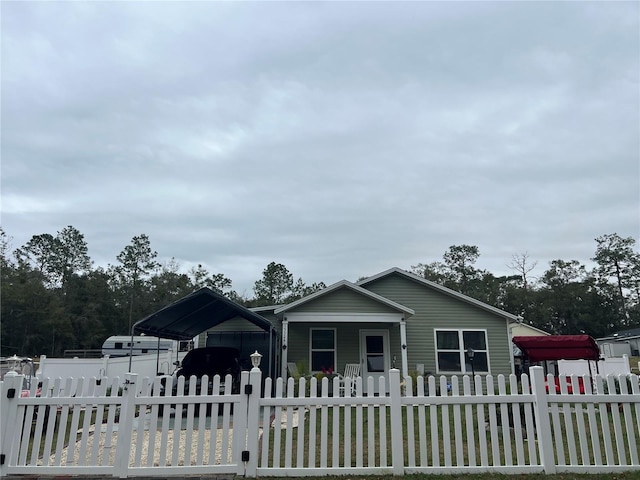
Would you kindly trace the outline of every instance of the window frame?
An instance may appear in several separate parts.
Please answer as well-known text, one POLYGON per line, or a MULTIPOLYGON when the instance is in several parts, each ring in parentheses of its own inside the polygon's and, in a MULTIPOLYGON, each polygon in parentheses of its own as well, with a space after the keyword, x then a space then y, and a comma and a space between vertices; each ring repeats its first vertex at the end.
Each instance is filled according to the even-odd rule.
POLYGON ((434 328, 434 344, 436 371, 439 374, 456 374, 471 375, 472 371, 465 371, 467 357, 464 345, 464 332, 483 332, 485 340, 485 350, 474 349, 475 352, 485 353, 487 361, 487 371, 474 368, 475 374, 491 374, 491 366, 489 350, 489 345, 487 329, 469 328, 454 329, 452 328, 434 328), (463 369, 458 371, 448 370, 441 369, 439 363, 439 352, 459 352, 460 364, 463 369), (438 349, 438 332, 457 332, 458 336, 458 349, 438 349))
POLYGON ((337 371, 337 328, 315 327, 309 328, 309 367, 312 374, 323 373, 321 370, 313 370, 313 352, 333 352, 333 372, 336 373, 337 371), (317 331, 329 331, 333 332, 333 349, 313 349, 313 333, 317 331))

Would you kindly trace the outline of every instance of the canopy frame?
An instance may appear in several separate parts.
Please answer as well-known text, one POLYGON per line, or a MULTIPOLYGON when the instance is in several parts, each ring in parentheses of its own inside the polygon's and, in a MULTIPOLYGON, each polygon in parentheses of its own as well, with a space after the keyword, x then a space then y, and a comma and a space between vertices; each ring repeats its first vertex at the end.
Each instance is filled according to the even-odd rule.
MULTIPOLYGON (((255 312, 237 303, 218 292, 204 287, 180 299, 135 323, 131 329, 131 335, 147 335, 181 341, 190 340, 199 334, 231 319, 241 317, 264 331, 269 333, 270 337, 277 337, 277 331, 269 320, 255 312)), ((274 358, 275 342, 270 341, 270 359, 274 358)))
POLYGON ((530 361, 534 362, 552 360, 599 360, 600 356, 599 347, 593 338, 588 335, 551 335, 547 336, 516 336, 512 338, 512 341, 530 361))

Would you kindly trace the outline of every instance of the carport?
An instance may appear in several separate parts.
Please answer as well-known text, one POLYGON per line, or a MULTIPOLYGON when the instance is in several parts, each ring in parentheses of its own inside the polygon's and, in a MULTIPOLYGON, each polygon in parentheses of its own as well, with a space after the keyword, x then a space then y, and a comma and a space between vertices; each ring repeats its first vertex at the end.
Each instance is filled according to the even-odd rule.
POLYGON ((190 294, 147 317, 135 323, 132 328, 132 335, 141 334, 182 341, 189 340, 205 331, 231 319, 240 317, 263 330, 268 336, 269 352, 260 352, 266 357, 267 365, 263 364, 263 371, 268 371, 269 376, 273 377, 275 372, 277 332, 270 321, 260 315, 233 301, 223 295, 208 288, 204 287, 190 294))

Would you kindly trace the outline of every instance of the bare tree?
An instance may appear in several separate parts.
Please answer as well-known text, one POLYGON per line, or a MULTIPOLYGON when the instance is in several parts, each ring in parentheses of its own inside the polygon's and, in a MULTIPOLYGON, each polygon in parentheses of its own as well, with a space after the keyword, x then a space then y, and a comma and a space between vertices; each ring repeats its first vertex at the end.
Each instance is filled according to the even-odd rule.
POLYGON ((528 252, 524 252, 524 253, 512 255, 512 262, 506 266, 516 272, 521 276, 524 290, 528 292, 529 285, 527 276, 530 272, 534 270, 537 264, 537 261, 530 262, 528 252))

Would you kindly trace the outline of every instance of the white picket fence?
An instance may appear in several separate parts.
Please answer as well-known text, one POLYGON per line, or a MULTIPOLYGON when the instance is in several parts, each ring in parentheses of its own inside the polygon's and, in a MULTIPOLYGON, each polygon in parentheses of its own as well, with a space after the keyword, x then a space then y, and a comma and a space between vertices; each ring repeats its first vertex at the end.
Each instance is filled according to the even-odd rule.
MULTIPOLYGON (((174 362, 180 362, 188 352, 175 352, 170 349, 159 354, 144 354, 131 357, 112 357, 105 355, 100 358, 49 358, 44 355, 39 356, 37 373, 37 378, 63 378, 72 377, 76 379, 80 377, 118 377, 123 381, 126 373, 136 373, 140 377, 152 377, 161 372, 169 374, 175 370, 174 362)), ((76 386, 74 382, 71 390, 75 392, 76 386)), ((87 383, 84 388, 89 388, 87 383)))
MULTIPOLYGON (((541 367, 533 367, 531 377, 469 377, 401 379, 398 369, 389 372, 389 388, 381 378, 378 391, 390 391, 388 395, 363 394, 363 378, 355 379, 356 395, 337 396, 341 386, 335 378, 331 396, 328 380, 263 379, 258 368, 242 374, 240 393, 231 393, 231 379, 212 378, 213 395, 197 394, 195 382, 190 382, 188 395, 158 396, 162 378, 149 379, 128 373, 123 384, 120 378, 44 380, 39 397, 34 384, 28 396, 21 396, 22 376, 8 374, 1 386, 0 413, 0 475, 104 475, 117 477, 234 474, 248 476, 307 476, 381 474, 500 472, 509 474, 544 472, 611 472, 640 469, 640 388, 637 375, 562 379, 557 392, 553 376, 545 377, 541 367), (72 382, 80 385, 73 390, 86 393, 70 397, 72 382)), ((373 378, 367 378, 366 392, 375 392, 373 378)), ((177 392, 184 391, 182 378, 177 392)))

